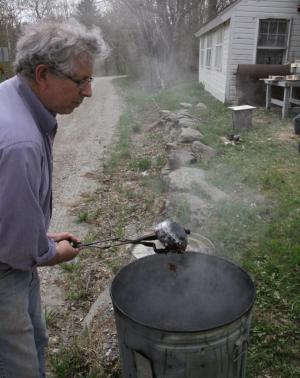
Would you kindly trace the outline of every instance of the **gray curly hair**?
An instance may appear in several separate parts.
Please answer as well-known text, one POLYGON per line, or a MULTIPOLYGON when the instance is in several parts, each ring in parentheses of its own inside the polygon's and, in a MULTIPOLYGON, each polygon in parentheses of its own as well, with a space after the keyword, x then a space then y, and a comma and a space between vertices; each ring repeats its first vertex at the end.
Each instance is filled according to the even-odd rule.
POLYGON ((38 64, 46 64, 53 68, 57 68, 66 73, 71 73, 76 56, 82 53, 87 53, 93 59, 100 53, 102 42, 100 31, 96 29, 89 30, 84 26, 73 20, 63 22, 51 21, 43 21, 33 24, 29 24, 25 26, 17 43, 15 65, 15 72, 31 79, 35 79, 35 69, 38 64))

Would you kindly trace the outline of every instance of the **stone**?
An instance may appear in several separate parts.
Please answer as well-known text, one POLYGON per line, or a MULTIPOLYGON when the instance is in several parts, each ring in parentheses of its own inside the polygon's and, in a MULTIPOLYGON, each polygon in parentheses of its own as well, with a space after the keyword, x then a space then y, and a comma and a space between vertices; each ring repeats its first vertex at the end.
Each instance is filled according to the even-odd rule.
POLYGON ((195 106, 199 109, 207 110, 207 107, 204 103, 200 102, 195 106))
POLYGON ((166 118, 171 114, 171 111, 167 110, 160 110, 159 113, 161 117, 166 118))
POLYGON ((169 213, 179 219, 183 218, 187 218, 185 224, 187 226, 194 229, 203 225, 208 216, 208 211, 210 207, 209 201, 200 198, 192 194, 188 193, 181 193, 175 192, 170 195, 168 205, 168 209, 169 213))
POLYGON ((183 117, 185 118, 180 118, 178 122, 178 126, 183 128, 192 127, 196 125, 198 123, 193 120, 194 119, 183 117))
POLYGON ((197 140, 199 140, 204 137, 203 136, 200 132, 190 127, 188 127, 182 129, 181 133, 178 138, 178 142, 183 143, 191 143, 197 140))
POLYGON ((191 117, 190 113, 189 115, 189 110, 187 109, 180 109, 176 111, 176 114, 178 119, 184 117, 191 117))
POLYGON ((172 150, 169 156, 169 166, 171 170, 177 169, 183 166, 188 166, 191 164, 196 162, 196 159, 194 155, 189 151, 182 149, 178 150, 172 150))
POLYGON ((193 107, 194 106, 190 103, 182 102, 181 104, 180 102, 180 106, 183 108, 185 108, 189 109, 193 107))
POLYGON ((214 202, 223 201, 229 199, 228 195, 219 189, 214 186, 209 184, 205 179, 205 173, 202 169, 187 167, 183 167, 178 169, 171 172, 168 176, 169 190, 176 192, 184 192, 192 194, 200 198, 205 199, 209 199, 214 202))
POLYGON ((216 156, 216 151, 212 148, 204 144, 199 141, 194 141, 192 144, 191 149, 193 153, 201 158, 204 162, 208 162, 209 161, 216 156))
POLYGON ((178 121, 178 115, 175 113, 172 112, 166 116, 166 119, 169 121, 174 122, 172 123, 177 123, 178 121))
POLYGON ((179 137, 180 133, 180 129, 172 128, 169 133, 170 139, 172 142, 176 142, 176 141, 179 137))
POLYGON ((167 144, 166 142, 165 149, 167 152, 173 150, 177 149, 178 147, 179 146, 175 143, 168 142, 167 144))

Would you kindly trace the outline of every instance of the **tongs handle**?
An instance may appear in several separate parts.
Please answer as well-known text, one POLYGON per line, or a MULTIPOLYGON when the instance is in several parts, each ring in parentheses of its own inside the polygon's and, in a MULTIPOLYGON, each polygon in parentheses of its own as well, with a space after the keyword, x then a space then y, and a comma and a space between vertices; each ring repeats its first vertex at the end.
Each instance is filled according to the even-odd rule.
POLYGON ((156 240, 157 238, 156 234, 155 233, 151 233, 137 238, 135 239, 124 239, 116 238, 101 240, 96 241, 88 243, 77 242, 73 242, 69 243, 71 244, 73 248, 88 247, 96 247, 104 249, 111 248, 109 247, 115 246, 112 244, 110 244, 106 246, 102 246, 99 244, 103 244, 105 242, 117 242, 116 246, 126 244, 138 244, 144 241, 151 240, 156 240))
MULTIPOLYGON (((156 231, 154 232, 134 239, 130 239, 112 238, 110 239, 100 240, 88 243, 75 242, 71 242, 72 247, 75 248, 92 247, 97 248, 106 249, 110 248, 114 246, 118 246, 126 244, 141 244, 148 245, 143 242, 158 240, 156 231), (102 244, 107 242, 115 242, 115 244, 111 244, 102 246, 102 244)), ((189 229, 184 229, 187 235, 191 234, 189 229)))

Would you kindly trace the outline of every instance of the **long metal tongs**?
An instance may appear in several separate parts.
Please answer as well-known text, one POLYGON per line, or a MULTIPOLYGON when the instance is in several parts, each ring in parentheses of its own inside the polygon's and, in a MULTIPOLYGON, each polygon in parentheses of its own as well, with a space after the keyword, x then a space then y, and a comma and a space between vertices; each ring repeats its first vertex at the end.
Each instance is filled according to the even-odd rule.
POLYGON ((170 219, 168 219, 156 225, 154 232, 135 238, 129 238, 125 239, 119 238, 113 238, 95 241, 87 243, 72 243, 72 246, 76 248, 86 248, 84 247, 92 248, 107 249, 116 246, 127 244, 140 244, 148 247, 152 247, 156 253, 165 253, 169 251, 180 253, 184 252, 187 246, 187 236, 191 232, 180 225, 170 219), (163 245, 164 249, 158 249, 153 241, 157 240, 163 245))
POLYGON ((72 245, 75 248, 86 248, 84 247, 93 248, 107 249, 114 246, 118 246, 128 244, 142 244, 146 246, 149 246, 147 242, 148 241, 154 240, 158 239, 156 233, 152 233, 133 239, 124 239, 115 237, 115 238, 100 240, 95 241, 87 243, 77 243, 73 242, 72 245), (110 243, 106 245, 102 245, 105 243, 110 243))

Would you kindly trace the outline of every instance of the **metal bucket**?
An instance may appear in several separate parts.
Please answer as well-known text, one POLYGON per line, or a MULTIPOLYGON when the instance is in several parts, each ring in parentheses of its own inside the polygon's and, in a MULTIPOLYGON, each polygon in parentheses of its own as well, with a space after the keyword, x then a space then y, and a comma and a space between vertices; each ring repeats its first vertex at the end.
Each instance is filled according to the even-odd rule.
POLYGON ((182 254, 152 255, 133 262, 121 270, 113 280, 111 288, 111 296, 114 307, 122 366, 123 377, 128 378, 240 378, 245 377, 245 365, 251 313, 255 298, 255 290, 252 280, 246 272, 236 265, 224 259, 215 256, 191 252, 182 254))
POLYGON ((294 130, 295 134, 300 135, 300 114, 299 114, 293 118, 294 130))

